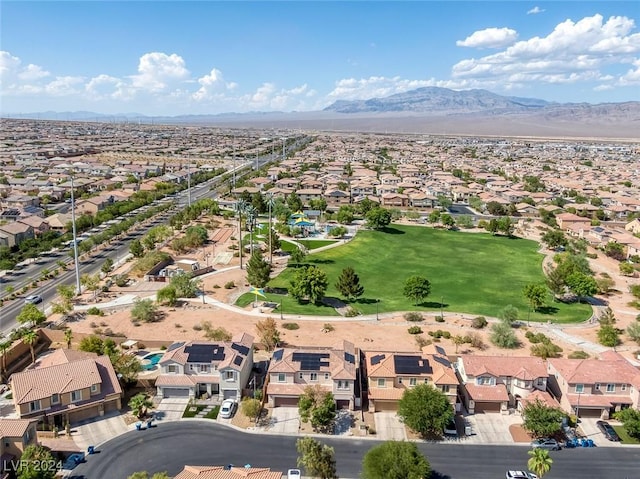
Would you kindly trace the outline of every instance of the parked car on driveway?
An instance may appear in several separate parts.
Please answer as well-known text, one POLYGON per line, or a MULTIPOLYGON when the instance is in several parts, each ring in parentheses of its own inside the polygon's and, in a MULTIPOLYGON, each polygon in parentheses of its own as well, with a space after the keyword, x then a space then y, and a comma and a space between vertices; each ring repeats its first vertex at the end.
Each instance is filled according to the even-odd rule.
POLYGON ((303 476, 301 476, 301 471, 298 469, 289 469, 287 475, 287 479, 299 479, 303 476))
POLYGON ((456 424, 455 419, 451 419, 444 428, 444 434, 447 435, 457 435, 457 428, 456 424))
POLYGON ((506 479, 538 479, 536 475, 535 474, 524 471, 514 470, 508 470, 506 473, 506 479))
POLYGON ((541 438, 531 442, 531 447, 534 449, 541 448, 539 449, 551 450, 555 451, 560 449, 560 445, 555 439, 549 438, 541 438))
POLYGON ((596 424, 598 428, 608 440, 613 441, 621 441, 618 435, 612 426, 608 422, 604 421, 597 421, 596 424))
POLYGON ((25 303, 36 304, 41 303, 43 300, 41 296, 39 295, 30 295, 32 296, 27 296, 25 299, 25 303))
POLYGON ((234 400, 226 399, 222 403, 220 410, 220 417, 227 419, 232 417, 235 413, 237 408, 237 404, 234 400))

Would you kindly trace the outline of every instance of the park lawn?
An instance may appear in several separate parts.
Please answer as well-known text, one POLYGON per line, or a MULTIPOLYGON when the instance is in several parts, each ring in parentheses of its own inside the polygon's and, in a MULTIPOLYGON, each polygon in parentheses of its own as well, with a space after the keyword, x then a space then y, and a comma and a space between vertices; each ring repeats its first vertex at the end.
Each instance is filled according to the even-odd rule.
MULTIPOLYGON (((334 244, 338 242, 337 240, 318 240, 300 239, 295 241, 300 244, 306 249, 310 251, 316 249, 334 244)), ((286 240, 281 240, 281 249, 284 251, 289 252, 293 250, 296 246, 293 242, 286 240)))
POLYGON ((622 425, 616 425, 612 426, 619 437, 621 442, 624 444, 640 444, 640 439, 630 436, 622 425))
MULTIPOLYGON (((266 302, 273 302, 282 305, 282 314, 288 314, 311 315, 322 316, 339 316, 339 314, 334 308, 324 304, 319 305, 309 304, 301 304, 292 298, 286 295, 271 293, 265 293, 266 299, 258 296, 257 301, 257 305, 266 302)), ((236 300, 235 305, 241 307, 247 306, 256 300, 256 295, 249 293, 244 293, 236 300)), ((278 306, 273 313, 275 315, 280 315, 280 306, 278 306)))
MULTIPOLYGON (((379 312, 417 310, 438 312, 443 304, 444 311, 491 316, 499 316, 504 306, 513 305, 520 310, 520 319, 527 320, 528 306, 522 291, 526 284, 544 282, 542 270, 543 255, 538 252, 539 245, 533 241, 481 233, 468 233, 412 226, 394 225, 383 231, 361 231, 350 243, 306 257, 306 262, 319 267, 328 273, 329 281, 326 297, 342 298, 334 286, 342 269, 348 266, 354 267, 365 289, 364 296, 351 305, 364 314, 375 314, 376 300, 380 300, 379 312), (422 304, 416 306, 402 295, 404 280, 413 275, 425 276, 431 283, 431 293, 422 304)), ((583 321, 591 316, 591 307, 586 304, 567 304, 553 301, 550 293, 545 308, 530 314, 530 321, 549 321, 564 323, 583 321)), ((287 288, 296 268, 288 268, 268 284, 272 288, 287 288)), ((299 314, 319 314, 308 310, 299 314)))

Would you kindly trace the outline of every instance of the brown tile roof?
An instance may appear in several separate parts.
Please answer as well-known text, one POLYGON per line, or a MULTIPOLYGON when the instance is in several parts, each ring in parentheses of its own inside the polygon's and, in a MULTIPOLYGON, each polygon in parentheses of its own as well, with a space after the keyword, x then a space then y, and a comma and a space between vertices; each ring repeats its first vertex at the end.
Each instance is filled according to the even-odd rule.
POLYGON ((342 341, 332 348, 318 348, 282 349, 282 355, 280 360, 272 358, 268 373, 288 373, 304 371, 301 367, 301 362, 297 360, 293 361, 293 355, 297 353, 309 353, 314 354, 321 353, 325 353, 329 354, 329 358, 322 360, 322 363, 328 363, 328 365, 321 365, 316 371, 319 373, 330 372, 332 379, 344 379, 355 380, 356 374, 356 365, 357 359, 355 346, 348 341, 342 341), (350 354, 354 359, 354 363, 346 360, 346 354, 350 354))
POLYGON ((545 362, 540 358, 530 357, 481 356, 464 354, 459 356, 463 364, 465 374, 468 376, 477 377, 487 374, 496 377, 512 377, 522 379, 534 379, 548 376, 547 368, 545 362))
POLYGON ((271 468, 237 467, 233 467, 229 470, 225 470, 224 466, 192 466, 186 465, 184 468, 174 479, 283 479, 283 473, 269 470, 271 468))
POLYGON ((504 384, 500 384, 493 386, 481 386, 471 383, 466 383, 465 387, 471 399, 477 402, 492 401, 497 401, 504 402, 509 400, 509 397, 506 388, 504 384))
POLYGON ((369 387, 368 398, 375 400, 400 400, 404 393, 407 388, 403 387, 393 387, 385 388, 369 387))
POLYGON ((640 370, 636 368, 626 360, 620 356, 620 359, 614 359, 610 360, 604 359, 550 359, 549 364, 570 384, 580 383, 585 384, 605 383, 618 384, 629 384, 640 385, 640 370))
POLYGON ((628 396, 618 395, 596 394, 567 394, 567 398, 571 406, 589 407, 587 406, 598 407, 604 407, 609 408, 616 404, 632 404, 632 400, 628 396))
POLYGON ((22 437, 25 433, 29 427, 31 423, 35 422, 34 420, 22 419, 8 419, 2 418, 0 421, 0 438, 17 437, 22 437))
POLYGON ((422 353, 410 352, 377 352, 369 351, 365 352, 365 358, 367 370, 367 375, 372 378, 409 377, 423 378, 428 377, 434 383, 440 385, 457 385, 458 381, 454 371, 443 349, 438 346, 437 350, 433 348, 423 350, 422 353), (420 373, 403 374, 396 372, 394 356, 409 356, 419 358, 419 363, 429 365, 430 372, 420 373), (376 365, 372 363, 372 359, 377 356, 379 360, 376 365))
POLYGON ((520 399, 520 402, 524 405, 537 400, 541 401, 544 404, 549 407, 555 408, 559 408, 561 407, 558 401, 554 398, 547 392, 536 389, 527 396, 520 399))

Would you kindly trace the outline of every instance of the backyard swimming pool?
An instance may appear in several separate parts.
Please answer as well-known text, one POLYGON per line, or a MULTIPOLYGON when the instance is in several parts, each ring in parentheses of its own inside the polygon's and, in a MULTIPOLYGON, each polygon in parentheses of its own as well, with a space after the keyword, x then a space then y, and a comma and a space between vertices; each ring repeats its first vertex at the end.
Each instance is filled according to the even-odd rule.
POLYGON ((146 355, 141 359, 142 365, 143 370, 148 371, 154 369, 157 364, 161 358, 164 354, 164 352, 159 352, 155 353, 151 353, 146 355))

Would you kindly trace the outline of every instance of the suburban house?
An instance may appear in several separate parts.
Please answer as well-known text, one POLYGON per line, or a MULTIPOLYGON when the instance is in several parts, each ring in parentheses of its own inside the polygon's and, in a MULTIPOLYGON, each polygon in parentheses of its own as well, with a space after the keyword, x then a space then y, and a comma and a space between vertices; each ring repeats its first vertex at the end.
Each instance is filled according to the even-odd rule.
POLYGON ((229 466, 197 466, 185 465, 183 470, 173 479, 281 479, 284 477, 282 472, 271 471, 270 468, 266 468, 229 466))
POLYGON ((532 392, 539 391, 547 394, 547 368, 545 363, 541 358, 531 357, 480 356, 464 354, 459 356, 456 367, 460 381, 462 397, 467 411, 472 414, 486 412, 507 412, 509 408, 518 407, 521 400, 528 397, 532 392))
POLYGON ((611 351, 602 354, 600 359, 549 359, 547 364, 550 390, 559 397, 559 402, 563 409, 570 413, 585 417, 599 417, 607 419, 615 412, 628 407, 638 408, 640 404, 640 371, 620 355, 611 351))
POLYGON ((249 380, 253 365, 253 342, 254 338, 250 335, 244 333, 236 336, 229 342, 216 342, 194 341, 172 343, 159 361, 160 373, 156 380, 157 395, 162 398, 173 397, 200 397, 204 395, 222 400, 231 398, 240 399, 243 391, 249 380))
POLYGON ((288 406, 297 406, 299 398, 303 395, 306 387, 318 385, 327 391, 333 393, 338 408, 347 408, 352 410, 356 407, 355 387, 358 365, 358 356, 355 346, 347 341, 342 341, 333 348, 278 349, 273 353, 268 372, 268 382, 266 391, 269 407, 288 406))
POLYGON ((102 416, 106 413, 117 411, 121 408, 122 390, 115 372, 108 356, 99 356, 94 353, 63 349, 59 349, 42 359, 31 369, 11 375, 11 386, 15 408, 20 418, 36 419, 63 428, 67 422, 71 423, 102 416))
POLYGON ((0 246, 4 246, 13 247, 18 245, 25 240, 28 239, 34 238, 34 228, 28 224, 17 221, 16 222, 10 223, 0 226, 0 246))
POLYGON ((24 450, 27 446, 37 444, 36 426, 37 420, 19 419, 10 419, 2 418, 0 421, 0 458, 1 462, 0 473, 15 469, 10 462, 20 458, 24 450))
POLYGON ((427 346, 421 353, 411 352, 390 352, 368 351, 364 353, 365 359, 366 375, 368 383, 368 406, 370 412, 389 411, 397 411, 398 403, 405 391, 419 384, 428 384, 442 391, 447 397, 456 411, 460 409, 457 399, 458 380, 454 370, 443 349, 439 347, 434 348, 430 353, 427 346))

